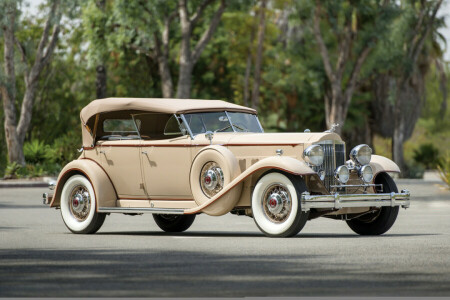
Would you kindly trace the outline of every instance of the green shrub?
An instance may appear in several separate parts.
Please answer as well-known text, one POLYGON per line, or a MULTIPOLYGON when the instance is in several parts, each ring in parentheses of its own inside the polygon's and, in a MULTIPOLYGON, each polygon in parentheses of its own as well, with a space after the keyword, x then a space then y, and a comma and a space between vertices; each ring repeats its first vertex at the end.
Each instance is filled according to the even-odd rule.
POLYGON ((425 169, 421 164, 413 163, 406 162, 405 168, 406 169, 402 170, 401 176, 404 178, 422 179, 425 171, 425 169))
POLYGON ((15 179, 23 177, 26 175, 26 168, 16 162, 12 162, 14 163, 9 163, 6 167, 5 172, 4 179, 15 179))
POLYGON ((414 161, 419 164, 423 165, 426 169, 432 169, 436 168, 436 166, 440 164, 440 162, 439 149, 432 144, 430 143, 426 143, 428 144, 421 144, 418 149, 414 149, 413 152, 414 152, 413 157, 414 161))
POLYGON ((46 158, 48 162, 56 163, 62 166, 73 160, 77 158, 81 154, 76 150, 81 147, 81 142, 80 144, 81 139, 79 135, 71 133, 69 133, 56 139, 55 139, 48 152, 46 158))
POLYGON ((450 190, 450 152, 447 152, 445 157, 442 159, 441 166, 437 166, 439 174, 441 178, 447 185, 450 190))
POLYGON ((30 164, 44 163, 46 160, 46 156, 49 150, 49 146, 44 144, 42 141, 37 140, 33 140, 30 142, 28 142, 24 144, 24 148, 23 148, 25 159, 26 162, 30 164))

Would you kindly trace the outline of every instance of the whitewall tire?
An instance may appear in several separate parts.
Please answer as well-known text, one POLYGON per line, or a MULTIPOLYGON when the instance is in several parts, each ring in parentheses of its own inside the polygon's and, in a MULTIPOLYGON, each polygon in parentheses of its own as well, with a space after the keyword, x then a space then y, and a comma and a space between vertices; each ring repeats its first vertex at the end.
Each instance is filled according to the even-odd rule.
POLYGON ((74 233, 86 234, 95 233, 102 225, 105 218, 105 214, 100 214, 96 212, 96 199, 94 190, 92 185, 88 179, 81 175, 73 175, 65 183, 61 193, 61 215, 64 222, 68 229, 74 233))
POLYGON ((304 226, 308 218, 309 212, 302 212, 300 203, 301 193, 306 191, 306 186, 300 177, 278 172, 271 172, 263 175, 258 181, 252 194, 252 207, 253 217, 258 228, 266 235, 272 237, 288 237, 296 235, 304 226))

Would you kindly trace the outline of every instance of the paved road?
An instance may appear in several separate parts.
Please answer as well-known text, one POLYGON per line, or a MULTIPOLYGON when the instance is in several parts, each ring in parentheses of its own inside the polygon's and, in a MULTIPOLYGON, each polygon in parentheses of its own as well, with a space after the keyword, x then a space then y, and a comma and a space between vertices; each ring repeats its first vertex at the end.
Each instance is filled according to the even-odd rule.
POLYGON ((361 237, 353 234, 344 222, 325 219, 311 220, 297 237, 288 239, 269 239, 260 234, 251 218, 231 215, 220 217, 199 216, 189 231, 182 234, 165 234, 158 229, 150 215, 136 216, 113 215, 108 217, 100 231, 94 235, 73 235, 65 228, 58 211, 44 207, 39 201, 43 188, 0 189, 0 296, 148 296, 171 297, 220 296, 225 297, 258 296, 369 295, 414 296, 450 296, 450 192, 441 189, 434 183, 419 181, 400 181, 399 188, 410 188, 413 194, 412 207, 407 210, 402 210, 396 223, 388 234, 378 237, 361 237))

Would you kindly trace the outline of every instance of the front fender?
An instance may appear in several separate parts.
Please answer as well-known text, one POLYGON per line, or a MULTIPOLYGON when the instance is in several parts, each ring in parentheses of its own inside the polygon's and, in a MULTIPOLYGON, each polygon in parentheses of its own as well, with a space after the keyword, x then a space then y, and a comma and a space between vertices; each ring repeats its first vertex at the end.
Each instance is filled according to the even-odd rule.
POLYGON ((191 214, 200 212, 204 209, 215 202, 238 186, 242 182, 248 177, 256 172, 260 171, 264 172, 264 171, 273 169, 276 170, 280 170, 291 174, 298 175, 304 175, 315 174, 316 172, 309 167, 306 163, 291 157, 275 156, 271 157, 268 157, 261 160, 252 165, 239 175, 227 185, 217 194, 206 202, 199 206, 195 208, 185 210, 185 214, 191 214))
POLYGON ((50 207, 60 207, 60 199, 62 190, 66 181, 72 176, 78 174, 85 176, 91 183, 94 189, 95 196, 97 203, 97 209, 100 207, 116 207, 117 194, 113 185, 109 177, 102 167, 96 162, 90 159, 78 159, 69 163, 63 168, 58 177, 54 195, 50 207))
POLYGON ((396 163, 389 159, 385 157, 377 155, 372 155, 370 165, 373 168, 374 178, 378 173, 383 172, 390 172, 401 173, 400 169, 396 163))

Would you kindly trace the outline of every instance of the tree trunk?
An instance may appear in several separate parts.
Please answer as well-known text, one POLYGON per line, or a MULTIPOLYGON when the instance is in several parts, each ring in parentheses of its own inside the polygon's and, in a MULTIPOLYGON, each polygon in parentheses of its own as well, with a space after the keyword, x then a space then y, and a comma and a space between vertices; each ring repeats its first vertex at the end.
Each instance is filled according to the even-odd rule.
POLYGON ((325 105, 329 104, 328 112, 325 117, 326 121, 327 129, 331 129, 333 126, 333 124, 340 125, 337 127, 335 127, 335 132, 341 135, 342 131, 342 127, 345 120, 344 110, 345 108, 342 100, 342 95, 341 90, 337 91, 334 89, 331 94, 331 99, 325 99, 325 105))
POLYGON ((392 149, 393 161, 399 166, 400 170, 405 170, 405 164, 403 150, 403 145, 405 141, 405 136, 403 132, 404 125, 402 120, 398 120, 398 123, 396 122, 392 139, 392 149))
POLYGON ((181 39, 180 60, 179 77, 177 87, 177 91, 176 98, 190 98, 191 91, 192 73, 194 65, 196 64, 201 54, 217 28, 226 6, 225 0, 221 0, 221 4, 219 8, 215 13, 208 27, 204 32, 191 52, 191 38, 193 29, 203 13, 205 8, 214 1, 204 0, 202 4, 200 4, 196 12, 193 16, 188 16, 187 4, 187 0, 179 0, 179 5, 178 3, 181 29, 181 39))
POLYGON ((16 12, 16 4, 7 6, 6 19, 7 24, 3 27, 4 43, 4 66, 5 78, 3 82, 0 82, 0 90, 3 100, 3 107, 5 116, 4 126, 6 143, 8 152, 8 160, 10 163, 15 162, 25 166, 25 161, 23 151, 23 145, 21 142, 17 133, 17 122, 15 102, 16 95, 14 49, 15 40, 14 31, 16 12))
POLYGON ((249 84, 250 79, 252 62, 252 54, 253 44, 255 36, 255 27, 253 24, 252 27, 250 35, 250 43, 248 48, 246 64, 246 67, 244 79, 244 92, 243 96, 244 104, 245 106, 249 106, 250 93, 249 88, 250 82, 249 84))
POLYGON ((189 60, 182 59, 180 54, 180 71, 177 88, 177 92, 176 97, 182 99, 186 99, 190 98, 191 89, 192 67, 193 67, 189 60))
POLYGON ((258 109, 259 103, 259 92, 261 77, 262 57, 263 51, 263 47, 265 31, 265 12, 266 8, 267 0, 261 0, 261 5, 259 15, 260 21, 259 19, 258 34, 258 43, 257 52, 255 60, 254 81, 253 89, 252 94, 252 106, 254 109, 258 109))
MULTIPOLYGON (((101 62, 97 65, 96 70, 96 95, 97 99, 99 99, 106 98, 107 94, 107 71, 106 66, 104 61, 103 52, 101 62)), ((106 0, 97 0, 96 2, 96 6, 101 10, 104 15, 105 13, 106 0)), ((100 30, 97 35, 98 40, 105 40, 105 38, 103 30, 100 30)), ((107 24, 103 24, 104 26, 107 24)))
POLYGON ((161 79, 161 83, 162 93, 164 98, 172 98, 173 96, 173 84, 171 75, 167 60, 165 57, 161 56, 162 57, 158 57, 158 63, 159 71, 161 79))
POLYGON ((8 156, 9 162, 15 162, 24 165, 25 161, 23 151, 23 144, 31 122, 33 103, 40 74, 45 66, 49 63, 52 55, 55 48, 59 33, 59 23, 61 18, 61 14, 57 12, 59 5, 58 1, 52 2, 50 13, 45 25, 40 41, 35 54, 35 61, 30 67, 23 46, 16 40, 14 31, 17 8, 17 3, 14 1, 10 1, 7 7, 6 18, 6 23, 3 27, 4 43, 5 81, 0 81, 0 90, 3 100, 3 106, 5 114, 5 135, 8 152, 8 156), (16 116, 17 112, 15 106, 16 96, 14 52, 14 45, 17 44, 23 62, 25 66, 24 77, 25 91, 18 122, 16 116), (56 19, 56 23, 50 38, 50 28, 56 19))
POLYGON ((25 140, 26 135, 29 130, 32 118, 33 104, 36 92, 38 85, 37 79, 35 79, 26 84, 26 88, 24 96, 22 103, 20 117, 19 122, 17 128, 17 132, 19 140, 22 146, 25 140))
POLYGON ((98 64, 96 68, 96 95, 97 99, 99 99, 106 98, 107 92, 107 73, 106 66, 103 64, 98 64))

